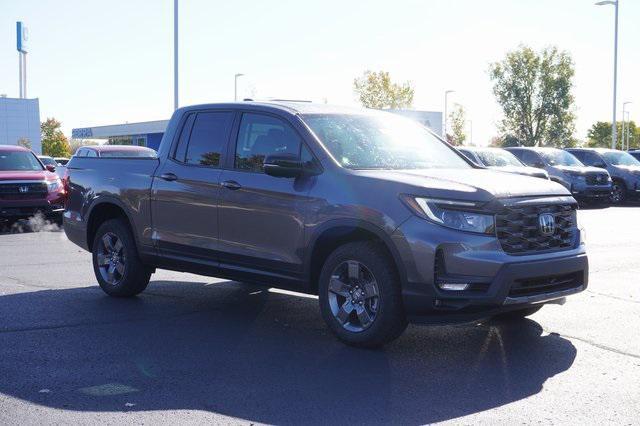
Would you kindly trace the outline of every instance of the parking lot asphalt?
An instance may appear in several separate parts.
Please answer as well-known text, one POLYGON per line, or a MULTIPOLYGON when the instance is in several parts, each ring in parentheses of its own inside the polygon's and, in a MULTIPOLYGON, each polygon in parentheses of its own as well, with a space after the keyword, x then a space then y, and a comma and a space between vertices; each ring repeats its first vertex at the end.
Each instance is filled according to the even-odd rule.
POLYGON ((376 351, 349 348, 336 341, 322 323, 315 298, 199 276, 163 271, 156 272, 147 291, 135 299, 112 299, 103 294, 94 280, 89 254, 70 243, 62 233, 50 230, 0 235, 0 424, 92 424, 263 423, 286 424, 374 424, 385 423, 420 424, 446 421, 463 424, 561 423, 566 424, 638 424, 640 413, 640 206, 579 211, 579 220, 586 229, 591 271, 589 290, 570 298, 564 306, 549 305, 527 320, 516 323, 493 321, 484 324, 437 327, 412 326, 395 343, 376 351))

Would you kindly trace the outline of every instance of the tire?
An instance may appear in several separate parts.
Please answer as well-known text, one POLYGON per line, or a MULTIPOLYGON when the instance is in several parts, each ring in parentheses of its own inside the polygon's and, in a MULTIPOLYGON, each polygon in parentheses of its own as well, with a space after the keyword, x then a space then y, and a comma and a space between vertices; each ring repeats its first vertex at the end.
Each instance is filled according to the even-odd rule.
POLYGON ((128 226, 123 220, 113 219, 105 222, 98 228, 92 246, 92 253, 94 273, 102 290, 109 295, 115 297, 132 297, 144 291, 150 281, 151 270, 142 263, 139 258, 134 238, 128 226))
POLYGON ((623 204, 626 200, 626 185, 622 182, 616 180, 613 182, 612 191, 610 199, 612 204, 617 205, 623 204))
POLYGON ((382 246, 375 242, 353 242, 341 246, 328 256, 322 267, 319 280, 319 301, 321 313, 325 322, 334 335, 343 342, 352 346, 370 348, 379 347, 399 337, 408 325, 402 302, 400 280, 391 259, 382 246))
POLYGON ((541 309, 542 309, 543 305, 533 306, 526 308, 521 309, 507 312, 497 315, 496 318, 504 320, 520 320, 525 318, 536 313, 541 309))

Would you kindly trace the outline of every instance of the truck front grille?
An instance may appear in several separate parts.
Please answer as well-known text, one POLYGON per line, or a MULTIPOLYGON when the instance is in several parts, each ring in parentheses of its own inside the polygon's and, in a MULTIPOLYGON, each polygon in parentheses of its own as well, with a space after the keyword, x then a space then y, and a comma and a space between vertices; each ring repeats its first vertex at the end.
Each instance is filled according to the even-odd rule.
POLYGON ((532 296, 541 294, 550 293, 577 288, 583 284, 583 279, 582 272, 576 272, 567 274, 546 276, 533 278, 521 279, 516 280, 509 291, 509 297, 515 297, 532 296))
POLYGON ((46 183, 42 182, 7 183, 0 182, 0 200, 28 200, 45 199, 47 195, 47 187, 46 183))
POLYGON ((510 254, 526 254, 544 251, 566 250, 573 247, 577 229, 576 220, 576 206, 569 204, 549 204, 545 205, 525 205, 505 206, 496 216, 496 228, 497 236, 504 251, 510 254), (555 222, 555 229, 551 235, 544 235, 541 230, 539 219, 541 215, 547 213, 553 215, 555 222))
POLYGON ((586 177, 586 183, 589 185, 595 186, 599 186, 600 185, 605 186, 609 184, 608 179, 608 175, 604 173, 594 173, 592 174, 588 174, 586 177))

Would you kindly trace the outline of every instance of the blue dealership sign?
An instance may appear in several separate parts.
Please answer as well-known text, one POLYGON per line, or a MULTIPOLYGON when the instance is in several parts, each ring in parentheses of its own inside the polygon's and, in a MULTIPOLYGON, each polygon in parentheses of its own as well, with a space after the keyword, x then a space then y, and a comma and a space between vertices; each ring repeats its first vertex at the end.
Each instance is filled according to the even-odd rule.
POLYGON ((93 136, 92 132, 92 128, 79 128, 75 129, 72 129, 72 138, 77 139, 90 138, 93 136))
POLYGON ((27 53, 28 49, 28 30, 24 23, 19 20, 16 24, 17 34, 17 50, 23 53, 27 53))

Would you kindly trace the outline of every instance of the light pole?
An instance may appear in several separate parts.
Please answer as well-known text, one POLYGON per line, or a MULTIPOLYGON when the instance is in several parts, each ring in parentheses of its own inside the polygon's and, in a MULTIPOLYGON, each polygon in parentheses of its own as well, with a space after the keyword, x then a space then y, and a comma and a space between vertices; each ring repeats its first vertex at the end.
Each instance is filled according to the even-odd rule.
POLYGON ((445 91, 444 110, 444 117, 443 130, 443 134, 442 136, 445 141, 447 141, 447 124, 448 118, 447 114, 448 102, 448 94, 456 92, 453 90, 447 90, 445 91))
POLYGON ((178 87, 178 24, 178 0, 174 0, 174 110, 177 110, 179 106, 178 87))
POLYGON ((469 145, 472 146, 473 146, 473 124, 472 120, 467 120, 467 122, 469 126, 469 145))
POLYGON ((244 74, 240 73, 236 73, 234 77, 234 101, 237 101, 237 84, 238 78, 244 76, 244 74))
POLYGON ((629 114, 626 110, 626 105, 633 103, 630 101, 628 101, 623 103, 623 109, 622 113, 623 117, 622 136, 622 150, 625 150, 625 141, 626 141, 627 146, 629 142, 628 133, 629 126, 628 119, 628 114, 629 114), (625 133, 625 125, 627 130, 625 133))
POLYGON ((597 5, 615 5, 615 23, 614 46, 614 71, 613 94, 613 109, 612 132, 612 149, 615 149, 617 144, 617 131, 616 114, 616 110, 617 82, 617 70, 618 38, 618 20, 619 0, 608 0, 595 3, 597 5))

